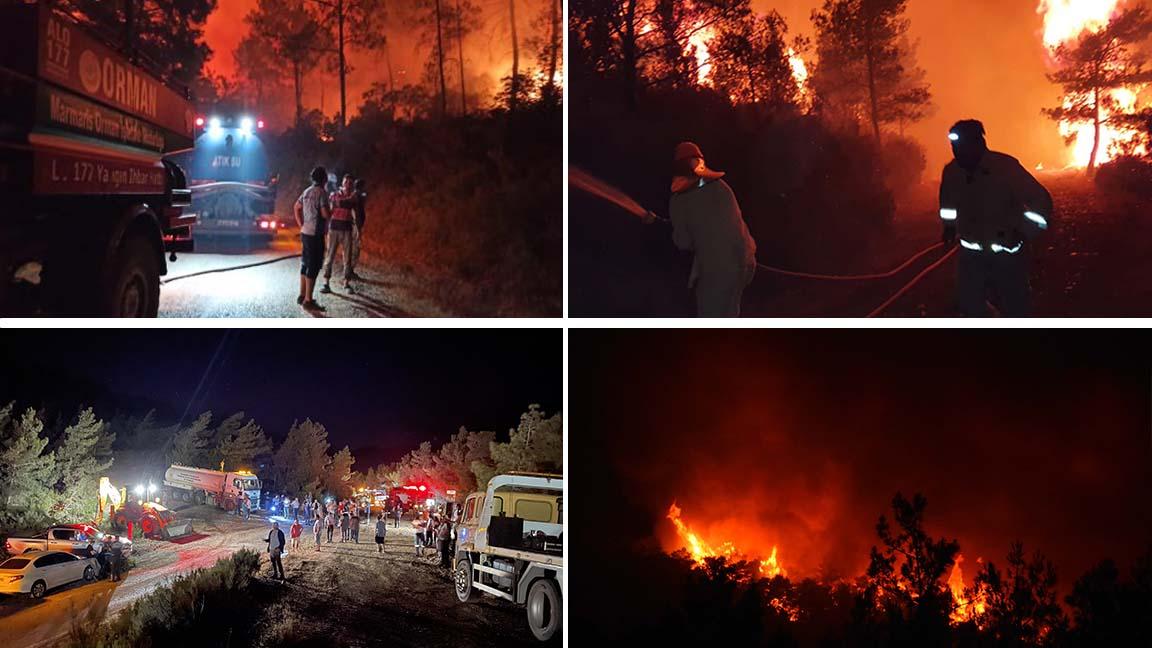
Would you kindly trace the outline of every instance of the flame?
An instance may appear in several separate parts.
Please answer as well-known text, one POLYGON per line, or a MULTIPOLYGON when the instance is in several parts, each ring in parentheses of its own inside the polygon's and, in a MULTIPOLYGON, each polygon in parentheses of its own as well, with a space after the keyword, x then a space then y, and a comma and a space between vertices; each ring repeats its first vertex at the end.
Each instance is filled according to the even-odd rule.
MULTIPOLYGON (((1038 13, 1044 16, 1044 45, 1053 54, 1058 46, 1077 40, 1084 32, 1096 33, 1105 27, 1117 10, 1120 0, 1039 0, 1038 13)), ((1084 168, 1088 166, 1095 139, 1094 125, 1090 123, 1073 123, 1065 121, 1059 124, 1060 134, 1066 138, 1075 136, 1069 152, 1069 167, 1084 168)), ((1101 127, 1096 160, 1098 164, 1110 161, 1113 157, 1112 150, 1114 146, 1130 142, 1137 136, 1132 131, 1115 128, 1104 122, 1101 127)), ((1126 88, 1110 90, 1111 98, 1116 101, 1122 113, 1132 112, 1136 107, 1138 93, 1126 88)), ((1111 114, 1105 109, 1101 115, 1105 119, 1111 114)), ((1142 154, 1146 152, 1141 145, 1135 152, 1142 154)))
MULTIPOLYGON (((955 603, 955 608, 950 617, 953 623, 959 623, 971 620, 983 614, 985 610, 984 596, 978 594, 973 600, 967 600, 963 575, 960 565, 964 559, 961 554, 957 554, 956 559, 948 580, 948 585, 955 603)), ((982 558, 978 558, 976 562, 982 562, 982 558)))
POLYGON ((810 108, 812 99, 811 92, 808 86, 809 72, 806 64, 802 57, 796 52, 794 48, 789 48, 788 53, 789 62, 792 69, 792 75, 797 85, 800 95, 800 107, 806 110, 810 108))
MULTIPOLYGON (((738 550, 732 542, 725 541, 718 545, 714 546, 703 540, 681 518, 682 511, 674 502, 669 509, 667 517, 674 525, 686 551, 699 566, 704 566, 706 558, 721 557, 732 559, 743 559, 750 554, 738 550)), ((778 547, 773 545, 767 558, 759 559, 759 573, 766 578, 788 575, 778 559, 778 547)))
POLYGON ((699 21, 692 26, 685 53, 695 56, 697 67, 697 80, 700 85, 712 85, 709 77, 712 68, 711 59, 708 48, 708 43, 714 38, 715 33, 711 26, 702 27, 702 23, 699 21))

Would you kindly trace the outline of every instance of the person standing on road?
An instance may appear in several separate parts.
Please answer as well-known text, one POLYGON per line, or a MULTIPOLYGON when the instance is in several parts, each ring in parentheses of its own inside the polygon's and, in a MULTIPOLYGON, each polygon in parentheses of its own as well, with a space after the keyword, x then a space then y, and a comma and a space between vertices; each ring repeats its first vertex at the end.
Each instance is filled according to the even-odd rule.
POLYGON ((115 582, 121 580, 121 574, 123 555, 123 546, 118 537, 112 544, 110 564, 111 568, 110 576, 110 580, 115 582))
POLYGON ((350 525, 350 535, 352 540, 358 545, 358 539, 360 523, 360 516, 358 507, 354 507, 351 514, 350 525))
POLYGON ((367 195, 365 189, 365 182, 363 178, 355 179, 353 199, 346 206, 351 207, 353 211, 353 218, 354 226, 352 240, 352 257, 351 262, 352 266, 351 279, 359 281, 363 278, 354 271, 358 267, 361 245, 361 239, 366 220, 365 206, 367 195))
POLYGON ((299 551, 300 539, 302 531, 302 525, 298 517, 296 517, 290 529, 291 547, 293 551, 299 551))
POLYGON ((398 502, 395 508, 394 507, 394 511, 395 523, 394 528, 398 528, 402 515, 402 507, 398 502))
POLYGON ((327 542, 332 544, 333 540, 333 533, 335 520, 332 512, 327 512, 325 516, 325 522, 327 530, 327 542))
POLYGON ((313 530, 315 542, 315 551, 320 552, 321 538, 323 526, 323 520, 319 511, 316 511, 314 515, 313 530))
POLYGON ((375 541, 378 546, 378 553, 383 553, 386 534, 387 524, 384 518, 384 513, 378 513, 377 520, 375 526, 375 541))
POLYGON ((338 248, 343 250, 343 275, 344 289, 349 292, 353 292, 351 284, 352 262, 352 241, 354 222, 352 207, 342 206, 354 204, 355 195, 353 190, 354 180, 352 174, 344 174, 340 190, 332 194, 329 201, 335 206, 332 210, 332 218, 329 230, 329 239, 323 271, 325 281, 320 293, 331 293, 330 282, 334 262, 338 248))
POLYGON ((940 210, 944 243, 951 247, 959 237, 961 248, 957 271, 957 305, 962 315, 968 317, 986 317, 989 292, 1005 317, 1028 317, 1031 309, 1030 269, 1031 241, 1048 229, 1053 210, 1052 196, 1014 157, 987 149, 984 125, 976 120, 963 120, 955 124, 948 134, 955 159, 944 168, 940 190, 940 210))
POLYGON ((315 301, 313 295, 316 279, 320 274, 325 252, 325 237, 327 222, 331 215, 331 206, 324 186, 327 181, 327 171, 323 166, 317 166, 312 171, 310 176, 312 183, 297 200, 294 207, 294 212, 297 224, 300 228, 302 244, 300 290, 297 302, 306 309, 322 312, 326 309, 315 301))
POLYGON ((278 522, 273 522, 272 527, 266 539, 268 546, 268 551, 273 571, 273 578, 285 579, 281 556, 285 546, 285 540, 283 532, 280 530, 278 522))
POLYGON ((445 517, 441 522, 437 530, 437 539, 441 560, 440 566, 445 569, 451 569, 450 543, 451 525, 445 517))

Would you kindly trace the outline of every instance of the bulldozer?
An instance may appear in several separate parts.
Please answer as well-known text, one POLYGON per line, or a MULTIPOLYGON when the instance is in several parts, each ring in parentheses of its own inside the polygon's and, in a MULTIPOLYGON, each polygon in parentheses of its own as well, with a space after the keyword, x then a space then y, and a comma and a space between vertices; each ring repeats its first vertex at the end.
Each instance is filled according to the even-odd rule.
POLYGON ((172 511, 159 503, 129 501, 118 507, 115 507, 110 516, 113 528, 119 531, 126 529, 129 522, 139 527, 145 537, 165 540, 169 540, 194 533, 190 519, 176 519, 172 511))

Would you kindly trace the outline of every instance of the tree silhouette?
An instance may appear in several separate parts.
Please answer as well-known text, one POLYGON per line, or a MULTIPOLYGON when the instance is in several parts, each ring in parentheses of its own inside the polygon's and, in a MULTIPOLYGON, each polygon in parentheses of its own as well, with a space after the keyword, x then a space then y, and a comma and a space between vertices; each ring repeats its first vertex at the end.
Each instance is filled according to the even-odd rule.
POLYGON ((1007 556, 1007 569, 1002 572, 991 562, 986 563, 976 577, 973 587, 965 589, 965 599, 977 608, 973 618, 974 623, 1003 645, 1038 645, 1064 632, 1068 622, 1059 605, 1055 589, 1056 573, 1054 565, 1038 552, 1030 561, 1025 558, 1022 542, 1014 542, 1007 556))
POLYGON ((1066 601, 1071 608, 1074 625, 1069 637, 1074 645, 1091 646, 1152 646, 1152 545, 1144 555, 1139 559, 1131 571, 1131 579, 1122 579, 1116 566, 1110 559, 1100 562, 1077 580, 1066 601))
POLYGON ((943 579, 952 566, 959 551, 959 543, 954 539, 933 539, 923 530, 923 518, 927 503, 926 498, 917 492, 910 501, 897 492, 892 501, 894 528, 883 514, 875 527, 884 548, 872 547, 867 575, 872 581, 868 597, 888 615, 898 622, 902 619, 907 623, 907 630, 924 639, 934 641, 947 636, 949 616, 952 610, 952 597, 943 579))
POLYGON ((928 84, 918 81, 924 74, 915 67, 912 43, 906 38, 909 22, 905 17, 907 0, 825 0, 823 7, 811 15, 817 34, 817 51, 820 62, 813 74, 813 83, 824 107, 849 119, 862 119, 870 124, 877 146, 881 141, 881 129, 884 124, 914 121, 924 117, 923 108, 931 99, 928 84))

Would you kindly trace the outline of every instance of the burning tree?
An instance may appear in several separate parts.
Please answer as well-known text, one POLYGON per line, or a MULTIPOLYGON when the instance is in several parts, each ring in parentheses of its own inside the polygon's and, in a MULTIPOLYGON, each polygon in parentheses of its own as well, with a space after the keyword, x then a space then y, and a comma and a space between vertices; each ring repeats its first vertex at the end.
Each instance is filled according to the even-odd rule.
POLYGON ((908 0, 825 0, 822 10, 813 12, 812 18, 816 29, 819 64, 813 75, 813 85, 825 111, 870 124, 876 143, 880 145, 882 125, 913 122, 924 117, 931 98, 928 84, 923 82, 923 72, 915 66, 914 45, 905 37, 910 23, 904 16, 908 0))
POLYGON ((954 604, 954 599, 944 580, 959 552, 959 544, 956 540, 932 539, 923 528, 923 516, 928 502, 922 494, 915 494, 910 501, 897 492, 892 502, 895 530, 883 514, 875 528, 885 548, 872 547, 867 575, 871 580, 869 591, 878 606, 889 614, 907 618, 916 632, 922 636, 932 636, 947 632, 948 621, 954 604))
POLYGON ((799 37, 793 47, 786 42, 788 27, 778 12, 772 11, 762 16, 746 15, 736 20, 724 22, 710 45, 711 65, 711 80, 714 86, 734 102, 767 107, 771 109, 798 105, 802 89, 794 73, 793 62, 797 50, 803 50, 807 41, 799 37))
POLYGON ((1022 543, 1015 542, 1007 556, 1008 568, 1002 572, 991 562, 987 563, 976 578, 974 587, 965 591, 966 600, 977 602, 970 617, 979 627, 1008 645, 1038 645, 1043 643, 1046 637, 1065 628, 1067 621, 1058 603, 1055 589, 1056 573, 1054 565, 1037 552, 1030 561, 1025 558, 1022 543))
POLYGON ((1110 127, 1121 122, 1118 117, 1134 109, 1137 94, 1132 88, 1152 81, 1152 72, 1145 69, 1146 56, 1136 45, 1147 39, 1152 32, 1152 19, 1144 6, 1135 6, 1118 13, 1099 29, 1085 29, 1074 42, 1062 42, 1053 49, 1053 58, 1060 67, 1047 78, 1062 87, 1064 94, 1061 106, 1042 110, 1044 114, 1061 123, 1066 140, 1071 144, 1086 134, 1090 134, 1093 144, 1086 164, 1090 173, 1096 168, 1103 144, 1118 136, 1110 127), (1076 128, 1075 124, 1087 124, 1092 127, 1088 133, 1076 128))

